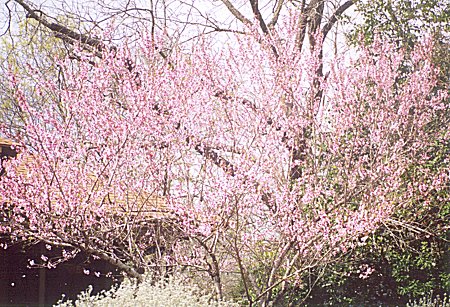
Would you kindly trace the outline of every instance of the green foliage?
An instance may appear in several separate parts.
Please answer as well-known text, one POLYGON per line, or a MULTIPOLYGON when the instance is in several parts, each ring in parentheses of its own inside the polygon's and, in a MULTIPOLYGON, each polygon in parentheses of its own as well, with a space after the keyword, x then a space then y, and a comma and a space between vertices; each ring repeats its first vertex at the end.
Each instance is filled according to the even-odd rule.
MULTIPOLYGON (((415 224, 406 225, 388 225, 380 229, 370 237, 361 241, 358 248, 351 253, 342 257, 340 263, 330 266, 321 282, 315 286, 307 302, 308 305, 339 306, 362 305, 387 306, 404 305, 409 300, 415 300, 431 292, 443 296, 450 288, 450 277, 448 263, 450 256, 448 245, 449 236, 444 227, 447 223, 448 215, 443 219, 433 221, 440 226, 433 225, 433 229, 441 229, 440 233, 419 232, 414 228, 415 224), (374 268, 374 272, 365 277, 361 268, 365 265, 374 268)), ((450 204, 446 204, 443 209, 448 211, 450 204)), ((432 217, 437 218, 435 213, 432 217)))
POLYGON ((375 0, 371 1, 363 1, 357 2, 357 9, 364 19, 363 23, 355 28, 351 35, 352 39, 357 39, 361 36, 368 42, 372 42, 375 35, 381 35, 397 43, 401 46, 405 46, 409 48, 413 47, 418 38, 422 36, 426 33, 433 35, 444 33, 448 33, 450 29, 450 2, 443 0, 413 1, 409 0, 402 0, 398 1, 388 0, 375 0))
POLYGON ((435 262, 441 258, 435 253, 439 252, 438 248, 434 242, 421 241, 417 243, 418 247, 417 253, 409 252, 400 253, 396 251, 389 251, 391 259, 389 259, 392 267, 392 275, 396 281, 398 286, 398 294, 402 296, 413 297, 419 297, 439 287, 440 282, 439 277, 434 269, 439 264, 435 262))
POLYGON ((404 48, 409 52, 422 37, 429 35, 433 38, 435 45, 433 52, 433 61, 440 69, 440 80, 441 88, 448 89, 448 83, 450 79, 450 39, 449 35, 450 31, 450 2, 445 0, 432 0, 422 1, 400 0, 374 0, 370 1, 360 1, 356 2, 357 11, 363 17, 363 22, 355 27, 348 35, 349 41, 355 44, 360 43, 362 39, 368 44, 372 43, 374 39, 377 35, 397 44, 397 46, 404 48))
MULTIPOLYGON (((321 302, 325 305, 405 305, 408 300, 416 300, 432 292, 436 295, 444 295, 450 288, 450 262, 448 221, 450 220, 450 204, 447 200, 450 190, 446 189, 421 192, 416 189, 411 198, 410 203, 400 207, 390 223, 384 225, 351 254, 343 256, 341 264, 328 268, 324 282, 317 285, 311 294, 322 298, 314 302, 321 302), (368 262, 376 271, 366 279, 361 279, 356 273, 359 265, 368 262)), ((354 43, 362 41, 372 43, 376 36, 380 36, 400 47, 405 48, 408 55, 418 41, 425 36, 431 35, 435 45, 432 56, 434 64, 440 69, 439 82, 436 90, 449 90, 448 85, 450 78, 450 2, 442 0, 419 1, 401 0, 374 0, 356 2, 357 9, 363 18, 363 22, 354 28, 348 36, 349 40, 354 43)), ((420 165, 412 162, 410 169, 402 175, 406 187, 413 186, 433 173, 449 169, 450 143, 447 130, 450 123, 450 104, 447 98, 447 108, 426 127, 430 131, 442 131, 441 136, 435 140, 435 145, 422 150, 421 154, 429 157, 427 162, 420 165)), ((434 297, 430 296, 409 306, 434 306, 434 297)), ((402 67, 402 76, 407 76, 410 69, 406 61, 402 67)))
MULTIPOLYGON (((416 300, 431 292, 442 297, 450 288, 450 259, 448 222, 450 218, 450 202, 440 201, 447 198, 448 189, 430 192, 427 198, 413 200, 401 210, 387 223, 370 236, 360 238, 357 248, 350 253, 342 256, 341 260, 337 263, 328 267, 321 281, 315 285, 307 285, 313 289, 305 303, 309 306, 349 306, 353 305, 374 306, 389 306, 404 305, 410 300, 416 300), (365 276, 361 269, 364 265, 373 268, 372 274, 365 276)), ((409 180, 425 175, 424 169, 434 170, 449 166, 440 158, 433 158, 427 166, 417 166, 409 180)), ((439 153, 443 147, 437 146, 439 153)), ((314 274, 319 275, 319 271, 314 274)))

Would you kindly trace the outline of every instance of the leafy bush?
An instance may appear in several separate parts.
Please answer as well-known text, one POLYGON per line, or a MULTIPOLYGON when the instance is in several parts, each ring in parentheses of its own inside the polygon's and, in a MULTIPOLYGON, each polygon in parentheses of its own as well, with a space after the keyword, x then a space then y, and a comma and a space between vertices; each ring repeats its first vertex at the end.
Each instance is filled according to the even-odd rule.
POLYGON ((432 293, 429 295, 413 302, 409 302, 406 306, 407 307, 450 307, 450 301, 449 297, 446 295, 444 295, 443 298, 438 297, 440 296, 433 297, 432 293))
POLYGON ((184 282, 181 277, 171 277, 168 279, 155 281, 148 277, 139 285, 132 281, 126 280, 119 286, 114 287, 108 291, 103 291, 96 295, 91 296, 93 288, 91 286, 85 291, 78 295, 78 299, 74 302, 70 300, 63 302, 64 298, 57 302, 56 307, 67 307, 76 306, 78 307, 87 306, 91 307, 96 306, 117 306, 124 307, 129 306, 170 307, 174 306, 201 307, 209 306, 214 307, 219 307, 238 306, 238 304, 229 302, 217 302, 210 294, 203 294, 198 286, 184 282))

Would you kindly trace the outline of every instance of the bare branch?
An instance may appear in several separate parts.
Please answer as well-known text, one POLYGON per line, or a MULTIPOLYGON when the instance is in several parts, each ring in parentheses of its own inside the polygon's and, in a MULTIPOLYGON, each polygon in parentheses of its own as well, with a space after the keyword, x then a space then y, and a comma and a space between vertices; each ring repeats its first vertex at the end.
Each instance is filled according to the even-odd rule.
POLYGON ((269 33, 268 27, 267 26, 262 16, 258 6, 258 0, 250 0, 250 5, 251 3, 252 10, 255 16, 259 22, 261 28, 264 34, 268 35, 269 33))
POLYGON ((350 7, 354 4, 354 1, 352 0, 348 0, 337 9, 331 17, 329 21, 327 23, 323 28, 322 30, 323 40, 325 39, 328 33, 337 21, 338 18, 350 7))
POLYGON ((279 0, 276 5, 272 19, 268 24, 267 26, 270 28, 274 27, 275 26, 277 22, 282 8, 284 3, 284 0, 279 0))
POLYGON ((77 247, 89 254, 97 256, 111 264, 116 267, 122 270, 126 273, 131 277, 136 278, 138 282, 142 282, 143 280, 143 276, 135 269, 131 266, 124 263, 120 260, 112 257, 105 253, 105 252, 97 250, 85 245, 81 245, 77 247))
MULTIPOLYGON (((260 12, 258 5, 258 0, 250 0, 250 2, 252 9, 253 12, 258 21, 259 21, 260 27, 265 35, 270 35, 269 30, 260 12)), ((270 47, 272 51, 276 58, 280 57, 279 56, 276 47, 271 44, 270 43, 270 47)))
POLYGON ((219 155, 210 147, 199 144, 195 146, 195 150, 206 158, 211 161, 216 165, 223 169, 226 173, 232 176, 235 176, 235 169, 233 165, 227 160, 219 155))
POLYGON ((52 31, 59 34, 58 37, 71 44, 72 44, 76 41, 86 44, 100 51, 105 47, 102 41, 83 34, 76 33, 76 32, 58 23, 48 21, 43 12, 39 10, 33 8, 23 0, 13 0, 17 3, 23 7, 27 13, 27 18, 31 18, 34 19, 52 31))
POLYGON ((249 26, 252 24, 250 20, 245 17, 241 12, 234 7, 232 3, 227 0, 221 0, 225 5, 230 12, 239 20, 244 24, 248 26, 249 26))
POLYGON ((298 23, 298 27, 299 29, 296 36, 296 44, 299 51, 303 50, 302 49, 303 43, 306 33, 306 27, 308 22, 308 18, 307 13, 305 7, 305 0, 302 0, 302 1, 298 23))
POLYGON ((316 32, 319 28, 323 18, 324 7, 325 1, 323 0, 315 0, 311 1, 306 10, 309 19, 308 22, 309 30, 308 28, 308 33, 312 49, 315 45, 315 38, 316 32))
POLYGON ((0 37, 6 34, 10 30, 11 26, 11 10, 8 5, 10 1, 11 0, 7 0, 9 1, 6 1, 5 5, 7 9, 8 13, 8 23, 7 27, 3 33, 1 35, 0 33, 0 37))

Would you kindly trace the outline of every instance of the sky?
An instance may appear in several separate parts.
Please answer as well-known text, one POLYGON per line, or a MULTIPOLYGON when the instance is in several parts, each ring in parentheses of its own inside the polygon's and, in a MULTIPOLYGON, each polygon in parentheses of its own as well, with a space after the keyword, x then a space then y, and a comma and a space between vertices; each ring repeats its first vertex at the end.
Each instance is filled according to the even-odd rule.
MULTIPOLYGON (((128 1, 116 0, 84 1, 62 0, 33 0, 34 6, 53 17, 62 16, 70 16, 67 12, 82 17, 91 30, 94 23, 99 26, 95 30, 101 32, 100 28, 104 29, 112 22, 119 23, 123 32, 135 32, 137 28, 150 30, 151 20, 149 11, 153 2, 154 14, 159 28, 155 31, 164 31, 173 40, 172 45, 187 42, 200 33, 210 32, 214 26, 223 29, 244 30, 243 24, 234 17, 220 0, 189 0, 185 1, 173 0, 138 0, 128 1), (136 27, 136 21, 140 26, 136 27), (166 29, 162 30, 165 24, 166 29)), ((4 33, 9 28, 13 32, 19 20, 24 21, 24 11, 12 0, 0 7, 0 33, 4 33), (8 22, 12 16, 12 22, 8 22)), ((252 19, 253 14, 248 0, 237 0, 232 3, 246 18, 252 19)), ((274 8, 275 1, 266 0, 258 3, 264 19, 269 20, 274 8)), ((226 32, 215 32, 211 35, 220 45, 230 37, 226 32)), ((326 16, 336 9, 331 3, 335 1, 327 1, 326 16)), ((351 7, 347 12, 354 20, 358 20, 358 15, 351 7)), ((343 27, 338 25, 338 41, 342 41, 343 27)), ((286 14, 288 7, 293 9, 294 5, 286 4, 281 15, 286 14)), ((78 20, 73 22, 77 27, 78 20)), ((335 37, 334 33, 329 37, 335 37)), ((341 3, 345 1, 337 0, 341 3)))

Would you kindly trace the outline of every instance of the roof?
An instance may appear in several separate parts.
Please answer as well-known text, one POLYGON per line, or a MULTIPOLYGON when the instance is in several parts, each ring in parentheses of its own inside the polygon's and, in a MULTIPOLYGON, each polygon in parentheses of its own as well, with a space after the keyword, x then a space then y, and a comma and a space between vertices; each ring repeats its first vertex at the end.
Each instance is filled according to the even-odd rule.
MULTIPOLYGON (((115 214, 122 215, 126 215, 139 216, 140 219, 151 220, 157 220, 170 218, 174 217, 173 212, 167 208, 167 203, 164 197, 159 196, 157 193, 150 194, 133 192, 131 191, 127 197, 127 199, 119 199, 113 195, 109 195, 110 202, 116 205, 110 207, 114 212, 115 214)), ((13 141, 0 137, 0 157, 13 158, 17 156, 17 151, 12 147, 19 145, 13 141)), ((27 174, 27 164, 31 163, 36 158, 28 154, 24 157, 22 157, 23 160, 18 167, 18 172, 22 174, 27 174)))
POLYGON ((7 139, 0 137, 0 146, 3 147, 15 145, 19 145, 19 144, 8 139, 7 139))

